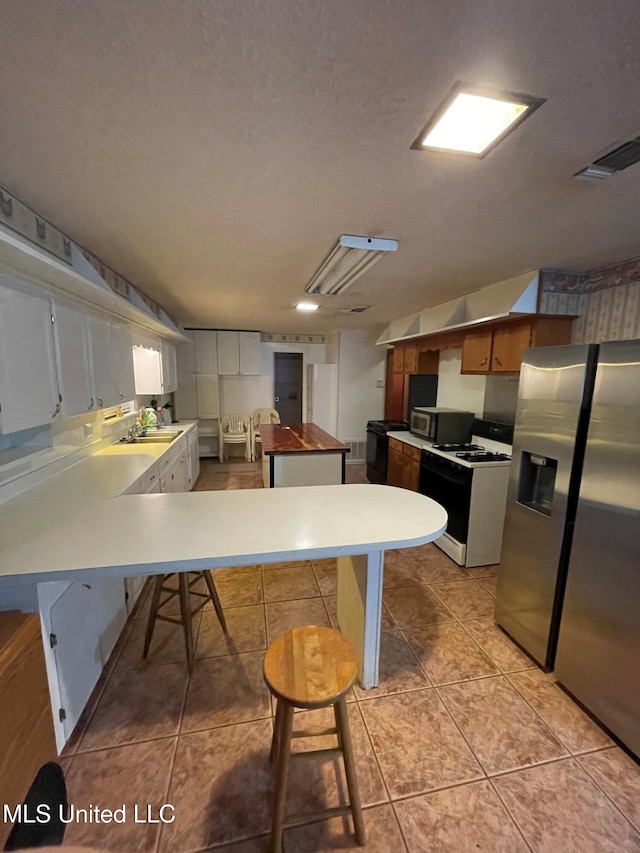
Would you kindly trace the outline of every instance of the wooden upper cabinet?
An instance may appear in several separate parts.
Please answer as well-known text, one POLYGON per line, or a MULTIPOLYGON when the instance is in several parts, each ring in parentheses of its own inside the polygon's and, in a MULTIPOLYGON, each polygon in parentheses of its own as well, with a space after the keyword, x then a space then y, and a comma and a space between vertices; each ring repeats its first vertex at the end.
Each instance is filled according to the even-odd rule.
POLYGON ((475 332, 471 332, 466 335, 463 342, 462 351, 461 373, 485 373, 489 372, 491 365, 492 341, 492 329, 483 329, 475 332))
POLYGON ((412 374, 417 372, 418 368, 418 346, 414 343, 400 346, 395 346, 393 352, 393 372, 403 374, 412 374))
POLYGON ((531 344, 531 325, 528 323, 521 325, 494 329, 491 355, 491 373, 512 373, 520 371, 523 353, 531 344))

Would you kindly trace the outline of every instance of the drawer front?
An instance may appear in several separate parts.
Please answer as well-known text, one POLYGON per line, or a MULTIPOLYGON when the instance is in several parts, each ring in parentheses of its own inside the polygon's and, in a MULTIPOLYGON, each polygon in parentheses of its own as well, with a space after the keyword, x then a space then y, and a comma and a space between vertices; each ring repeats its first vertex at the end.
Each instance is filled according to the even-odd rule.
POLYGON ((404 443, 394 438, 389 438, 389 444, 388 446, 390 450, 392 449, 403 454, 404 450, 404 443))
POLYGON ((415 461, 420 462, 421 456, 421 450, 418 448, 408 444, 404 444, 404 450, 405 454, 411 459, 415 461))

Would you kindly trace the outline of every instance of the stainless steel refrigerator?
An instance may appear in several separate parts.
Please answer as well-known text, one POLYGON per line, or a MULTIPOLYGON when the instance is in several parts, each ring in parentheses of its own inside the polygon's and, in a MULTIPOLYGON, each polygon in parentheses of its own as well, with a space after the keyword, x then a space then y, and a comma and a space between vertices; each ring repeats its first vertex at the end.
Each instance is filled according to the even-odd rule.
POLYGON ((635 752, 640 753, 639 661, 640 657, 640 340, 535 349, 526 351, 521 374, 504 538, 496 601, 496 621, 546 669, 555 668, 559 681, 635 752))
POLYGON ((558 680, 636 754, 640 756, 640 341, 622 341, 602 344, 600 348, 563 610, 561 619, 555 669, 558 680))

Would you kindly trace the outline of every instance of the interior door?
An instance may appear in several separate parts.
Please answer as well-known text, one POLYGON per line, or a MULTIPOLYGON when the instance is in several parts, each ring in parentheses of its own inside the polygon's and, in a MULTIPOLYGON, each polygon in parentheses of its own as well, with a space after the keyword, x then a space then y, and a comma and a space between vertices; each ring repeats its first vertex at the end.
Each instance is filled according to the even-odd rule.
POLYGON ((302 422, 303 357, 302 353, 274 353, 274 408, 278 411, 282 424, 302 422))

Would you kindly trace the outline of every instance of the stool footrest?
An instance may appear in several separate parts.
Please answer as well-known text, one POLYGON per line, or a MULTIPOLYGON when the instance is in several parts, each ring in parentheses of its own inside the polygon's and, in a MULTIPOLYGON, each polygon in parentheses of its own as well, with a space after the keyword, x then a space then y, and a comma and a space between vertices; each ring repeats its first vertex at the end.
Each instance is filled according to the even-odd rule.
POLYGON ((290 759, 307 758, 313 758, 317 759, 322 758, 327 758, 336 755, 342 755, 342 750, 338 746, 330 748, 318 749, 292 753, 291 752, 290 759))
POLYGON ((286 817, 284 822, 285 826, 289 827, 306 824, 311 822, 322 821, 332 818, 342 816, 352 816, 351 807, 347 806, 332 807, 319 812, 293 815, 286 817))
POLYGON ((293 738, 308 738, 319 737, 337 734, 337 727, 330 727, 325 729, 317 731, 309 730, 300 730, 292 731, 291 736, 293 738))

